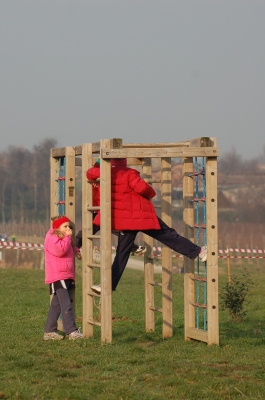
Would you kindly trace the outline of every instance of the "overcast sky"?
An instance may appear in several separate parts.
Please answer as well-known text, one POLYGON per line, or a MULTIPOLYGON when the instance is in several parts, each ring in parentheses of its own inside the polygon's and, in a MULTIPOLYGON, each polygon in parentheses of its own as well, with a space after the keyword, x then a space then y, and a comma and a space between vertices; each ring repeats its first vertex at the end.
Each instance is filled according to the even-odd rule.
POLYGON ((121 137, 126 143, 149 142, 176 142, 202 136, 217 137, 221 155, 234 149, 246 160, 262 155, 265 142, 265 0, 72 0, 0 0, 0 43, 1 47, 0 76, 0 151, 7 149, 10 145, 30 148, 48 138, 56 138, 59 147, 99 141, 104 138, 121 137))

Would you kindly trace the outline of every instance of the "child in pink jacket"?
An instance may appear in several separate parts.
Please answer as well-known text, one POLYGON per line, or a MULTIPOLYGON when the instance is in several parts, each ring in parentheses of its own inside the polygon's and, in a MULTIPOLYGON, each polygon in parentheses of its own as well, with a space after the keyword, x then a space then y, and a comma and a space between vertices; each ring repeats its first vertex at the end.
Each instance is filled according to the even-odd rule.
POLYGON ((44 340, 60 340, 65 337, 57 333, 57 320, 61 314, 65 334, 69 335, 70 341, 84 337, 76 325, 71 303, 70 294, 70 290, 75 288, 75 272, 74 257, 76 251, 76 255, 80 260, 81 256, 78 248, 74 248, 72 237, 72 230, 70 227, 70 220, 65 216, 60 216, 53 218, 52 228, 47 232, 44 243, 45 263, 45 283, 50 285, 50 292, 53 296, 45 326, 44 340))

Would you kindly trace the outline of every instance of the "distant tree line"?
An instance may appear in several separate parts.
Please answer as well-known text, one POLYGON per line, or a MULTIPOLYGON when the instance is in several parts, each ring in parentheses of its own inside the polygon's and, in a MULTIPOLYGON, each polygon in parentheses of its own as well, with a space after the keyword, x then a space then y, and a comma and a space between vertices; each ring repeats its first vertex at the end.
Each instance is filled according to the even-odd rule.
POLYGON ((218 164, 218 174, 221 175, 226 176, 227 186, 234 187, 233 211, 229 216, 228 220, 235 221, 258 223, 265 223, 265 170, 263 166, 265 166, 264 155, 250 160, 243 160, 241 156, 236 153, 235 149, 234 149, 220 157, 218 164), (232 175, 234 180, 229 179, 232 175))
POLYGON ((50 153, 50 149, 56 147, 57 141, 53 139, 46 139, 38 145, 34 145, 33 150, 30 151, 22 147, 17 147, 13 146, 0 153, 0 220, 2 223, 13 222, 21 223, 37 221, 48 221, 50 216, 50 166, 49 161, 50 153))
MULTIPOLYGON (((0 152, 0 223, 17 223, 22 224, 28 222, 49 222, 50 216, 50 148, 57 148, 57 141, 53 139, 45 139, 39 144, 34 146, 31 151, 21 147, 10 146, 6 151, 0 152)), ((233 150, 218 159, 218 174, 229 175, 231 174, 241 176, 240 181, 233 205, 234 209, 231 217, 233 221, 237 220, 249 222, 265 222, 265 198, 264 194, 265 186, 265 171, 259 170, 259 163, 265 162, 261 159, 257 159, 245 161, 233 150), (243 187, 242 184, 242 175, 243 177, 243 187)), ((77 220, 81 220, 81 182, 79 177, 76 182, 77 190, 77 197, 76 201, 77 207, 77 220)), ((182 213, 180 209, 176 219, 182 218, 182 213)))

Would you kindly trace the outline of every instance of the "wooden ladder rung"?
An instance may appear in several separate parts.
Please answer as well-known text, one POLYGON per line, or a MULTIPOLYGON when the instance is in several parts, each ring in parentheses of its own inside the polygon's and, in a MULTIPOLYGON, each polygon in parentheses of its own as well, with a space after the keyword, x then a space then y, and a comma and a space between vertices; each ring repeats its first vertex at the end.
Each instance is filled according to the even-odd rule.
POLYGON ((100 235, 87 235, 87 237, 86 235, 87 239, 100 239, 100 235))
POLYGON ((87 294, 94 297, 99 297, 100 299, 101 295, 96 293, 97 292, 91 291, 87 291, 87 294))
POLYGON ((162 287, 163 286, 161 282, 150 282, 150 284, 154 286, 158 286, 162 287))
POLYGON ((162 308, 152 307, 150 307, 150 310, 155 311, 162 313, 163 312, 162 308))
POLYGON ((101 326, 101 322, 93 320, 88 320, 87 322, 92 325, 101 326))
POLYGON ((150 184, 151 183, 161 183, 161 179, 154 179, 150 178, 152 179, 144 179, 145 181, 146 182, 150 184))
POLYGON ((101 266, 100 264, 92 263, 87 263, 87 267, 98 268, 102 267, 101 266))

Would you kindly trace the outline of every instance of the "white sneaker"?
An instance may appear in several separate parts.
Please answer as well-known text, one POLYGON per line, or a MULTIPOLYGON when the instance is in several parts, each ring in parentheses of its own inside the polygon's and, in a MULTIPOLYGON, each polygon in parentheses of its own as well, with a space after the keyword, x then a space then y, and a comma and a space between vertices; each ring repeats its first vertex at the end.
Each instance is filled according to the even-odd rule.
POLYGON ((44 334, 44 338, 43 338, 45 341, 50 340, 60 340, 64 339, 64 336, 59 334, 56 332, 45 332, 44 334))
POLYGON ((201 252, 200 250, 199 258, 202 262, 206 262, 207 260, 207 246, 203 246, 202 248, 201 246, 201 252))
POLYGON ((79 329, 78 329, 70 334, 69 335, 69 340, 74 340, 83 338, 83 334, 81 333, 79 329))
POLYGON ((93 285, 92 284, 91 289, 97 293, 97 294, 101 294, 101 286, 99 285, 93 285))
POLYGON ((144 254, 147 250, 145 246, 138 246, 138 248, 134 251, 131 252, 131 255, 140 255, 144 254))

